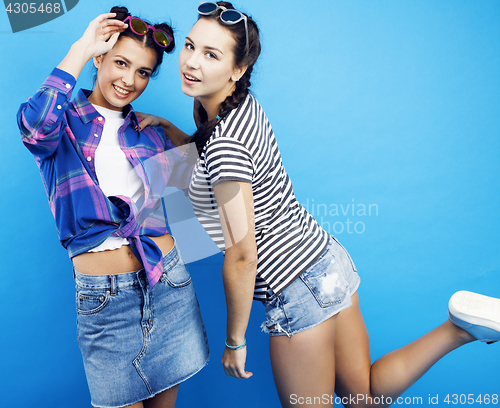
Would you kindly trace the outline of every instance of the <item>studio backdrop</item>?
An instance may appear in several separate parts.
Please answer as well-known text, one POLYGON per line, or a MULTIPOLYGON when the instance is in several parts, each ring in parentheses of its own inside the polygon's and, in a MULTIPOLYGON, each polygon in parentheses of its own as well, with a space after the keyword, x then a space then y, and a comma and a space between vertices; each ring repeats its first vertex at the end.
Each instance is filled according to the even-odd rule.
MULTIPOLYGON (((297 198, 329 233, 335 235, 350 252, 361 276, 360 302, 371 340, 372 360, 407 343, 446 320, 448 299, 456 290, 469 290, 500 297, 500 5, 499 1, 399 0, 254 0, 233 3, 256 20, 261 30, 262 53, 252 76, 252 88, 270 120, 297 198)), ((197 16, 197 0, 142 1, 84 0, 51 3, 50 14, 46 3, 37 2, 37 17, 29 16, 31 3, 5 3, 5 11, 0 11, 1 132, 0 167, 1 186, 0 285, 1 406, 90 408, 90 399, 76 338, 76 317, 72 265, 59 240, 36 163, 21 141, 15 118, 19 105, 33 95, 94 17, 117 5, 127 6, 131 13, 154 22, 167 20, 173 23, 177 45, 174 54, 166 56, 159 75, 134 104, 136 110, 164 116, 188 133, 193 133, 192 100, 181 92, 177 57, 197 16)), ((208 366, 180 387, 177 407, 271 408, 279 406, 268 356, 268 336, 259 330, 264 317, 262 305, 255 301, 247 334, 248 350, 247 369, 255 374, 249 381, 226 377, 220 363, 225 339, 225 305, 221 274, 222 257, 193 217, 188 202, 174 192, 166 204, 186 211, 171 218, 172 228, 193 276, 209 338, 211 357, 208 366)), ((444 357, 396 403, 402 406, 497 405, 500 391, 500 344, 473 343, 444 357)), ((91 88, 93 74, 89 63, 79 78, 77 88, 91 88)))

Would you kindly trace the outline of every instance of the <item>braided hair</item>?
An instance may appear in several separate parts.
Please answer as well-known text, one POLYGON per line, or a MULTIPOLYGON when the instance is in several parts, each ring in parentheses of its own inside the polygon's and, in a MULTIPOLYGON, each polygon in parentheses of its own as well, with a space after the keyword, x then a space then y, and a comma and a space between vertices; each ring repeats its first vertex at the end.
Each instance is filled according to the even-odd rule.
MULTIPOLYGON (((156 62, 151 75, 153 77, 158 75, 160 66, 163 60, 164 52, 171 53, 175 47, 175 41, 172 27, 168 23, 152 24, 144 20, 142 20, 146 23, 169 34, 172 38, 171 43, 165 48, 158 45, 154 40, 152 31, 150 30, 144 35, 135 34, 130 28, 130 22, 129 27, 120 33, 119 39, 126 37, 132 38, 142 44, 143 46, 153 50, 156 56, 156 62)), ((131 15, 126 7, 121 7, 115 6, 109 11, 117 14, 113 19, 124 21, 127 17, 131 15)))
MULTIPOLYGON (((251 17, 247 16, 248 35, 249 47, 247 52, 245 27, 243 21, 232 25, 222 24, 219 17, 222 10, 218 9, 217 12, 211 15, 199 15, 199 19, 212 19, 218 22, 230 31, 235 41, 235 46, 233 50, 234 58, 234 64, 238 67, 247 66, 245 73, 235 84, 235 89, 221 104, 219 109, 218 118, 208 121, 207 114, 203 107, 199 107, 199 113, 201 124, 197 130, 193 135, 190 141, 195 143, 199 154, 200 154, 218 122, 241 104, 248 94, 251 83, 250 80, 254 66, 260 54, 261 48, 259 37, 259 31, 257 25, 251 17)), ((233 5, 228 2, 220 1, 216 3, 228 9, 234 9, 233 5)))

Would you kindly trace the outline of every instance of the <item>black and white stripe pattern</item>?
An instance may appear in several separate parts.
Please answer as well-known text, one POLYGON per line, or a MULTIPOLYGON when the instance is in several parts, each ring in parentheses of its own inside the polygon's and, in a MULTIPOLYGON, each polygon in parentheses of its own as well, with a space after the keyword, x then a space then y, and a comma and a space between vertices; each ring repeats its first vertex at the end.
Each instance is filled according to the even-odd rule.
POLYGON ((313 218, 295 199, 291 181, 285 171, 277 144, 270 124, 261 106, 251 94, 243 102, 216 126, 196 165, 189 190, 189 195, 196 215, 207 232, 223 252, 225 247, 215 196, 211 187, 221 181, 228 180, 252 183, 254 202, 256 237, 258 256, 257 276, 254 299, 264 300, 271 292, 279 293, 302 272, 309 267, 325 248, 328 242, 328 235, 313 218))

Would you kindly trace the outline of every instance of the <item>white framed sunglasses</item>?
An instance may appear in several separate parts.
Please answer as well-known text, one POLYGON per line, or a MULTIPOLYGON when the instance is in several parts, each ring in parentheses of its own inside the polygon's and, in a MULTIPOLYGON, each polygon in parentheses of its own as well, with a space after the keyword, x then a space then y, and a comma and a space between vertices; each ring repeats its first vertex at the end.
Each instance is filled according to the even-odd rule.
POLYGON ((237 10, 233 9, 228 9, 213 2, 203 2, 198 6, 197 10, 200 15, 212 15, 220 9, 223 10, 219 16, 222 23, 229 25, 233 25, 238 23, 243 20, 245 25, 246 43, 246 55, 249 51, 249 41, 248 34, 247 19, 246 15, 237 10))

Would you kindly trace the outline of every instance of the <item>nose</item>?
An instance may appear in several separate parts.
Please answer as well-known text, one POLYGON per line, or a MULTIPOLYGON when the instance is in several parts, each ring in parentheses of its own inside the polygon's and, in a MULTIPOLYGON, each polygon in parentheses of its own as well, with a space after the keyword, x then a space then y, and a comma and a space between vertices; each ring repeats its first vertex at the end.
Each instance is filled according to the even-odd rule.
POLYGON ((126 70, 128 71, 124 73, 122 77, 122 81, 125 87, 130 87, 134 85, 134 73, 131 71, 133 70, 126 70))
POLYGON ((191 69, 195 70, 200 68, 200 63, 199 65, 197 53, 191 53, 189 57, 186 61, 186 66, 191 69))

